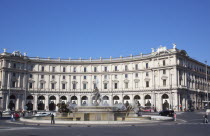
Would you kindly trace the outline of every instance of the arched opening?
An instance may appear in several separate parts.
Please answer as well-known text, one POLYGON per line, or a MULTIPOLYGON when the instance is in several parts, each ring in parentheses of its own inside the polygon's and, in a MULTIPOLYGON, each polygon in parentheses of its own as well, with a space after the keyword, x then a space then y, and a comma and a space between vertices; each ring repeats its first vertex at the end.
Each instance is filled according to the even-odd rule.
POLYGON ((83 101, 81 101, 82 105, 83 106, 87 106, 88 104, 88 97, 87 96, 83 96, 81 100, 83 101))
POLYGON ((74 104, 78 104, 77 100, 78 100, 76 96, 72 96, 71 99, 71 103, 74 104))
POLYGON ((38 99, 38 110, 44 110, 45 104, 45 97, 43 96, 39 96, 38 99))
POLYGON ((103 105, 105 106, 109 106, 108 101, 109 103, 109 97, 107 96, 103 96, 102 100, 103 98, 103 105))
POLYGON ((162 109, 164 110, 168 110, 169 108, 169 96, 167 94, 163 94, 162 97, 162 109))
POLYGON ((123 97, 123 103, 124 103, 126 107, 130 104, 130 97, 126 95, 126 96, 123 97))
POLYGON ((113 99, 114 104, 118 104, 119 102, 119 97, 118 96, 114 96, 113 99))
POLYGON ((151 96, 150 95, 146 95, 145 98, 145 106, 147 107, 151 107, 151 96))
POLYGON ((10 101, 8 107, 11 111, 14 111, 15 109, 15 103, 16 99, 15 95, 10 95, 10 101))
POLYGON ((33 105, 32 100, 33 102, 33 97, 34 96, 30 95, 28 96, 27 96, 26 100, 27 102, 26 107, 27 105, 27 110, 30 111, 34 110, 33 109, 33 105))
POLYGON ((49 109, 50 111, 54 111, 56 108, 56 103, 55 105, 56 101, 56 97, 54 96, 50 96, 49 99, 50 100, 49 109))
POLYGON ((62 96, 60 97, 61 103, 67 103, 67 97, 66 96, 62 96))
POLYGON ((141 106, 140 101, 140 96, 139 95, 135 95, 134 98, 135 103, 139 106, 141 106))

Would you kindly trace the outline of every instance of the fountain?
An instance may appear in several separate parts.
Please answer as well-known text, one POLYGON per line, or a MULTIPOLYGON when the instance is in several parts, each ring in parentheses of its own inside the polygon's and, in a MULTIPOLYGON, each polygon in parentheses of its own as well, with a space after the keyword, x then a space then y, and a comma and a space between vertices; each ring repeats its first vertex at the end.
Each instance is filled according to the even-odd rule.
POLYGON ((105 103, 105 104, 102 103, 102 99, 99 91, 97 87, 96 87, 93 92, 94 96, 93 97, 95 100, 93 104, 89 106, 85 106, 77 107, 78 106, 74 103, 67 103, 69 111, 71 112, 68 116, 69 119, 73 121, 108 121, 125 120, 127 116, 127 118, 134 118, 138 117, 136 113, 138 112, 139 108, 135 103, 134 106, 132 106, 128 103, 124 104, 120 103, 113 106, 107 106, 109 105, 105 103))
POLYGON ((85 106, 77 107, 77 105, 73 103, 68 103, 68 108, 72 113, 68 116, 71 120, 80 121, 78 120, 87 121, 114 121, 114 107, 108 106, 108 104, 102 104, 102 100, 101 96, 97 87, 96 87, 93 92, 94 96, 93 97, 95 100, 93 104, 89 106, 85 106))

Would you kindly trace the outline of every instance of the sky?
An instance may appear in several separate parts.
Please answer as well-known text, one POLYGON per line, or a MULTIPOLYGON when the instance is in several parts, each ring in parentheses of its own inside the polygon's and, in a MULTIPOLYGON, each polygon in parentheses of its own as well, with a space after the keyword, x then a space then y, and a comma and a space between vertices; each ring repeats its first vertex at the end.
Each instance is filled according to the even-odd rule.
POLYGON ((151 48, 157 48, 161 45, 172 49, 172 44, 176 43, 178 49, 186 50, 189 56, 202 62, 207 60, 210 65, 210 0, 0 0, 0 51, 3 52, 3 48, 7 48, 8 53, 17 50, 21 52, 27 52, 28 56, 34 57, 38 56, 48 58, 46 57, 57 58, 59 57, 68 59, 69 58, 76 59, 80 58, 89 59, 89 57, 96 58, 104 58, 124 56, 134 55, 151 53, 151 48))

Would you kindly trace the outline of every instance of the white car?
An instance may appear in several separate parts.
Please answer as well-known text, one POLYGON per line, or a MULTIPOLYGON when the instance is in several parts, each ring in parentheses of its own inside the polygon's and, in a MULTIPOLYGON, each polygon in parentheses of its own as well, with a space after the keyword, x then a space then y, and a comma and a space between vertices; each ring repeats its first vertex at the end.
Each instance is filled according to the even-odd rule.
POLYGON ((3 111, 2 114, 5 115, 11 115, 12 112, 10 111, 3 111))
POLYGON ((50 116, 51 114, 50 113, 42 112, 40 113, 38 113, 33 116, 37 117, 41 117, 50 116))
POLYGON ((206 109, 206 113, 210 113, 210 109, 206 109))

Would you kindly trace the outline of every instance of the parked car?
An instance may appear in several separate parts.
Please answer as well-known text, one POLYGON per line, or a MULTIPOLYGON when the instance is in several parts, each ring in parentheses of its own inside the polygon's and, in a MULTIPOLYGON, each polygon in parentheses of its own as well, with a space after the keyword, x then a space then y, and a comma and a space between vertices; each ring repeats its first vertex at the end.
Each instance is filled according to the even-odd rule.
POLYGON ((166 110, 159 112, 159 115, 163 116, 167 116, 172 117, 174 116, 174 110, 166 110))
POLYGON ((210 109, 206 109, 206 113, 210 113, 210 109))
POLYGON ((141 109, 143 112, 154 112, 154 109, 151 107, 145 107, 141 109))
POLYGON ((52 114, 45 112, 40 112, 34 115, 36 117, 41 117, 50 116, 52 114))
POLYGON ((8 111, 4 111, 3 110, 2 115, 10 115, 14 112, 8 111))

